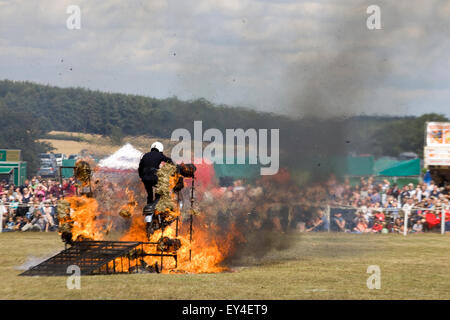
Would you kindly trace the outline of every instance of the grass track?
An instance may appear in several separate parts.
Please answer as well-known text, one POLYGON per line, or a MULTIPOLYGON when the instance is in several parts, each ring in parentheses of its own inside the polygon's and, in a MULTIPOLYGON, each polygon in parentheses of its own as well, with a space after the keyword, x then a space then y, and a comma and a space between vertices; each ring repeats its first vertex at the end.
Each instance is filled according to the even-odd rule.
POLYGON ((19 277, 17 268, 33 257, 43 257, 52 255, 63 249, 63 245, 56 233, 2 233, 0 237, 0 299, 450 299, 450 235, 426 234, 411 235, 406 238, 400 235, 388 234, 363 235, 341 234, 296 234, 291 236, 292 246, 285 251, 273 251, 261 261, 257 263, 247 261, 246 266, 236 267, 233 272, 217 274, 155 274, 96 276, 86 276, 81 278, 81 290, 68 290, 66 286, 66 277, 19 277), (366 272, 369 265, 378 265, 381 269, 381 290, 369 290, 365 284, 369 276, 366 272))

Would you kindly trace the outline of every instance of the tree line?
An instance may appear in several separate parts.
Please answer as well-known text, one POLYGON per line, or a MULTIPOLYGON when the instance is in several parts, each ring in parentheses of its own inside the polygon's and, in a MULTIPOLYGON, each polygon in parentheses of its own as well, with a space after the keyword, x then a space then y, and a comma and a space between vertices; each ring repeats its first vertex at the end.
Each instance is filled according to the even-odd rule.
POLYGON ((37 153, 51 150, 51 146, 36 141, 52 130, 91 133, 112 137, 117 142, 125 135, 146 135, 156 137, 170 138, 172 131, 178 128, 186 128, 192 132, 194 120, 202 120, 204 129, 215 128, 223 131, 228 128, 280 129, 280 164, 289 167, 301 167, 310 155, 330 156, 335 154, 360 153, 368 153, 378 156, 385 155, 396 156, 401 152, 412 151, 422 155, 424 139, 424 122, 429 121, 449 121, 444 115, 431 113, 417 117, 357 116, 343 118, 323 119, 319 116, 312 118, 295 118, 272 113, 260 112, 245 108, 214 104, 204 99, 182 101, 175 97, 163 99, 127 94, 108 93, 80 88, 62 88, 28 82, 1 80, 0 85, 0 123, 1 129, 0 148, 18 148, 23 150, 24 160, 29 161, 29 172, 34 173, 37 167, 37 153))

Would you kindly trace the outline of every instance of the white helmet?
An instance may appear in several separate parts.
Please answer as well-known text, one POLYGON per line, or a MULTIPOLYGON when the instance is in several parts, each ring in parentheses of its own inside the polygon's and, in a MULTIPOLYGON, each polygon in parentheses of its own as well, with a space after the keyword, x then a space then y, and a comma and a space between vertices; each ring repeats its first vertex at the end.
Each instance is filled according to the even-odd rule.
POLYGON ((154 149, 156 149, 160 152, 164 152, 163 151, 164 148, 162 143, 157 141, 158 142, 155 142, 152 144, 150 149, 156 148, 154 149))

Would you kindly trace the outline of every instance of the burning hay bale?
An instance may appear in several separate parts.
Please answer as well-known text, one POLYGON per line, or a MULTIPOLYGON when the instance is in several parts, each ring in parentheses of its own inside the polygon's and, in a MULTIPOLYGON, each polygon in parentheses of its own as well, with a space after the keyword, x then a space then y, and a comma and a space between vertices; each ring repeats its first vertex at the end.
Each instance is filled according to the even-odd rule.
POLYGON ((196 168, 194 164, 185 164, 183 163, 177 166, 177 172, 181 174, 183 176, 187 178, 193 178, 197 168, 196 168))
POLYGON ((134 210, 137 206, 138 204, 134 197, 134 192, 130 190, 127 187, 126 192, 126 193, 128 197, 128 202, 120 208, 119 213, 120 216, 125 219, 130 219, 133 214, 134 210))
POLYGON ((64 242, 69 243, 73 242, 72 241, 72 235, 73 221, 71 220, 70 213, 71 207, 70 209, 70 204, 68 201, 64 200, 59 200, 57 204, 57 216, 59 223, 59 228, 58 230, 64 242))
POLYGON ((79 180, 82 184, 82 186, 85 186, 89 184, 91 173, 92 172, 89 163, 83 160, 78 160, 75 165, 74 174, 77 180, 79 180))
POLYGON ((181 246, 181 241, 178 239, 171 239, 167 237, 162 237, 158 242, 157 248, 161 251, 177 251, 181 246))
POLYGON ((156 185, 156 193, 160 195, 160 198, 156 206, 156 211, 161 212, 168 210, 173 211, 174 209, 174 202, 171 195, 171 178, 176 172, 176 166, 167 162, 163 167, 159 169, 157 173, 158 181, 156 185))
POLYGON ((132 214, 131 213, 127 208, 123 208, 119 211, 119 215, 124 218, 126 219, 130 218, 132 214))
POLYGON ((58 220, 64 220, 70 217, 70 204, 68 201, 64 200, 59 200, 57 203, 57 214, 58 220))

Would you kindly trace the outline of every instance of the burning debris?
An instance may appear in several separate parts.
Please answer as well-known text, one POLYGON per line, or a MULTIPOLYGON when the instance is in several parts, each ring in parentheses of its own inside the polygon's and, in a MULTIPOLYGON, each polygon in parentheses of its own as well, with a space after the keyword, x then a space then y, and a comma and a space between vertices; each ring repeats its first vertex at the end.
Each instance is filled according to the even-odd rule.
POLYGON ((57 215, 59 223, 59 232, 63 241, 64 242, 70 244, 72 243, 72 234, 73 222, 70 216, 70 210, 71 212, 70 204, 68 201, 64 200, 60 200, 58 201, 57 210, 57 215))
POLYGON ((130 190, 127 187, 126 192, 129 198, 129 201, 124 205, 120 208, 119 215, 123 218, 127 219, 131 218, 132 214, 134 210, 138 205, 137 201, 134 198, 134 193, 130 190))
POLYGON ((161 251, 177 251, 181 246, 181 241, 178 239, 171 239, 167 237, 161 237, 159 241, 158 242, 157 248, 161 251))
POLYGON ((92 172, 89 163, 83 160, 77 160, 76 165, 75 163, 74 175, 78 181, 80 181, 82 186, 84 187, 89 185, 90 181, 91 174, 92 172))

